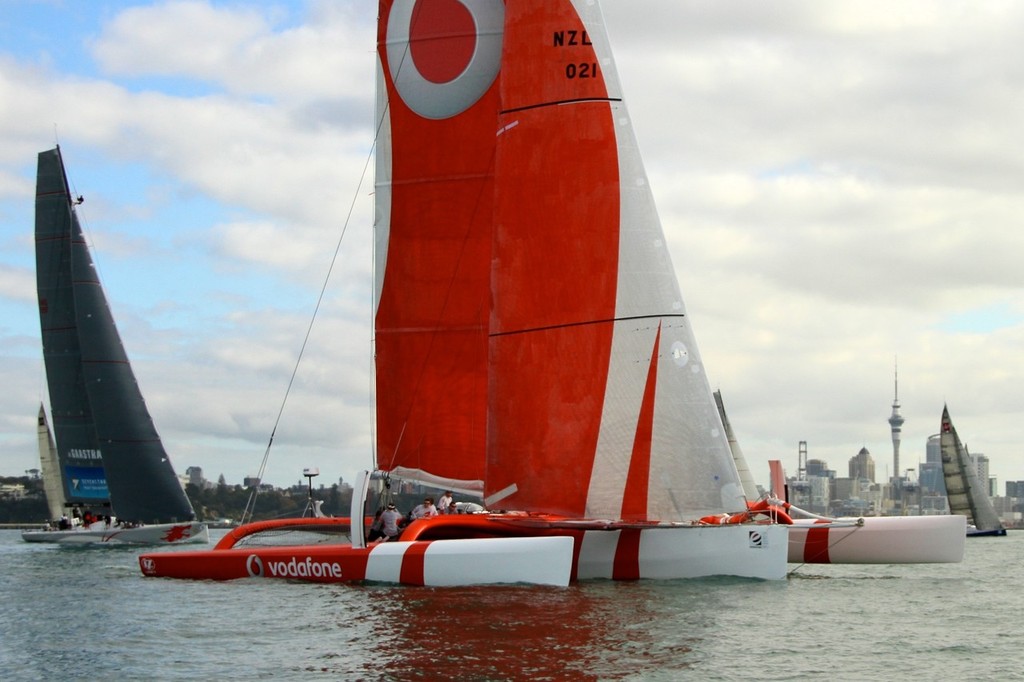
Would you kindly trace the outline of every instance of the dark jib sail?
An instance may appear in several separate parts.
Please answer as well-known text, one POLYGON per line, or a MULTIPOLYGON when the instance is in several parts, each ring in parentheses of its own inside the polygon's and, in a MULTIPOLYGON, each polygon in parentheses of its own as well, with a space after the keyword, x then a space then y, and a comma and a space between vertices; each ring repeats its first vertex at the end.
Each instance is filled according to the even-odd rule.
POLYGON ((195 516, 148 412, 117 331, 73 205, 59 148, 38 154, 36 225, 37 281, 44 357, 61 473, 69 503, 95 506, 109 500, 115 514, 124 521, 151 523, 191 520, 195 516))

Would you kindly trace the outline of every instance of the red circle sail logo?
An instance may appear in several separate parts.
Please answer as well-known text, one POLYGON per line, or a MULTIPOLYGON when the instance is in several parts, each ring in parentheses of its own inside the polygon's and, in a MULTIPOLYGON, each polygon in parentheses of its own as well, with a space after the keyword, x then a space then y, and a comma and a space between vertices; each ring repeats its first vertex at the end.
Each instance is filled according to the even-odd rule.
POLYGON ((390 74, 400 96, 407 106, 421 116, 431 119, 448 118, 468 109, 487 91, 496 77, 500 66, 504 12, 503 0, 479 0, 473 3, 462 0, 396 0, 388 17, 387 34, 387 57, 390 74))

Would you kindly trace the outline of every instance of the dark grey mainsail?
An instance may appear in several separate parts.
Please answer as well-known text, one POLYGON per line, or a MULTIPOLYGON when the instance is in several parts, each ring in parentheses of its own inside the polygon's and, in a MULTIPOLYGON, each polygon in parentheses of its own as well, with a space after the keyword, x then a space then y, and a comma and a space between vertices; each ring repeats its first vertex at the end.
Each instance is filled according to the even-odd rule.
POLYGON ((1005 530, 988 496, 987 491, 980 480, 966 448, 962 443, 950 419, 948 408, 944 406, 941 422, 940 447, 943 470, 948 502, 951 514, 967 516, 969 523, 974 525, 974 530, 968 529, 968 535, 1005 535, 1005 530))
POLYGON ((159 523, 193 520, 193 511, 154 426, 125 353, 76 214, 59 148, 38 154, 36 222, 37 280, 44 354, 56 443, 68 502, 94 506, 108 495, 114 515, 125 521, 159 523))
POLYGON ((73 212, 67 184, 58 149, 40 153, 38 160, 35 229, 37 288, 43 349, 49 392, 54 435, 58 448, 59 467, 67 504, 109 508, 108 490, 83 375, 76 317, 71 269, 71 243, 73 212))

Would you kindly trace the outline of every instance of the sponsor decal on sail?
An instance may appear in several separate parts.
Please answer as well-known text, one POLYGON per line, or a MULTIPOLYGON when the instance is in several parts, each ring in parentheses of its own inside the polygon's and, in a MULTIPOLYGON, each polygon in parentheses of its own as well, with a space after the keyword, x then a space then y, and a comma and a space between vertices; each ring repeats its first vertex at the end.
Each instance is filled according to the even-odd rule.
POLYGON ((102 455, 101 450, 97 449, 72 448, 67 451, 67 457, 70 459, 97 460, 102 460, 102 455))
POLYGON ((392 7, 387 22, 387 53, 390 75, 404 103, 422 117, 435 120, 448 118, 469 109, 486 92, 494 81, 500 68, 505 4, 500 0, 483 0, 471 4, 456 0, 436 0, 430 3, 417 3, 412 0, 398 0, 392 7))

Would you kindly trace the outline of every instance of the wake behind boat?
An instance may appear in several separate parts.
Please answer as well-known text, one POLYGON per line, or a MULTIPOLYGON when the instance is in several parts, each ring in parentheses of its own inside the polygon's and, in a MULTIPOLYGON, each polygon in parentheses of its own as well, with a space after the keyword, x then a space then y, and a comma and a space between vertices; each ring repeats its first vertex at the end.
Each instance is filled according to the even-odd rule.
POLYGON ((186 542, 209 542, 207 525, 194 521, 194 512, 157 433, 125 353, 77 217, 59 147, 38 155, 35 236, 38 298, 44 357, 53 423, 52 435, 42 405, 39 414, 39 447, 52 523, 43 530, 23 532, 24 541, 75 544, 176 544, 186 542))
POLYGON ((347 543, 263 548, 243 544, 262 532, 287 528, 287 522, 238 528, 212 551, 146 554, 139 561, 145 575, 193 578, 283 577, 322 581, 371 580, 417 584, 552 582, 591 579, 683 578, 722 575, 775 579, 786 576, 787 527, 778 523, 699 525, 703 516, 746 508, 746 501, 690 325, 620 88, 599 6, 590 0, 534 0, 427 3, 387 0, 380 3, 377 43, 379 137, 376 142, 376 265, 375 269, 376 463, 387 479, 393 476, 481 497, 492 513, 416 519, 393 541, 371 544, 365 540, 367 475, 358 487, 350 519, 335 522, 348 531, 347 543), (515 570, 495 571, 507 561, 515 570))

